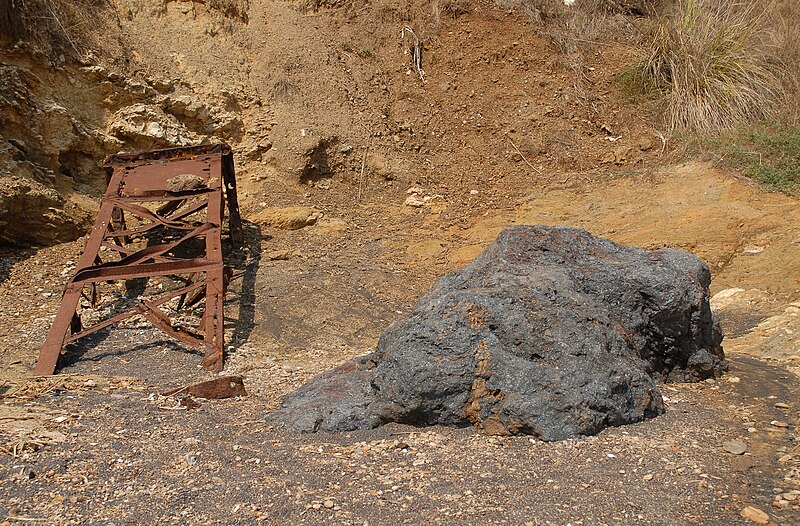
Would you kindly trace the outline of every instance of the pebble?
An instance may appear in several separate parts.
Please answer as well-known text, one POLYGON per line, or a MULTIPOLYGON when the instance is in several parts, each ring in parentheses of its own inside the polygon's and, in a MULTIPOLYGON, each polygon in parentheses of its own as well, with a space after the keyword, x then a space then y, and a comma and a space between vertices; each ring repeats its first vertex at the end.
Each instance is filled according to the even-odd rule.
POLYGON ((777 408, 784 409, 789 409, 789 408, 788 404, 780 402, 776 403, 773 405, 777 408))
POLYGON ((421 199, 415 195, 411 195, 405 200, 404 204, 407 206, 417 208, 423 207, 426 204, 424 200, 421 199))
POLYGON ((748 506, 741 510, 741 516, 749 520, 758 524, 765 525, 769 523, 769 515, 762 510, 751 506, 748 506))
POLYGON ((743 455, 747 450, 749 446, 745 443, 740 441, 727 441, 722 446, 724 450, 732 454, 737 455, 743 455))
POLYGON ((330 500, 326 500, 323 504, 323 506, 327 509, 332 509, 334 506, 334 502, 330 500))
POLYGON ((774 420, 769 423, 773 426, 781 428, 784 428, 788 427, 788 423, 781 421, 774 420))
POLYGON ((728 377, 727 380, 730 383, 738 383, 740 382, 740 378, 735 376, 731 376, 733 377, 728 377))
POLYGON ((654 475, 652 474, 646 474, 645 476, 644 474, 643 480, 648 481, 652 480, 654 477, 654 475))

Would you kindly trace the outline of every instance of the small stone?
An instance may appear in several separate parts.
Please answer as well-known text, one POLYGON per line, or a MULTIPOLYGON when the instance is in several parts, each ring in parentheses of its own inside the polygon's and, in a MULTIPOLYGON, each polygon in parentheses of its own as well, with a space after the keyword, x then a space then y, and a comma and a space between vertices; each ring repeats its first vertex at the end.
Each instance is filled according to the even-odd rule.
POLYGON ((749 520, 758 524, 765 525, 769 523, 769 515, 760 509, 750 506, 746 506, 741 512, 741 516, 749 520))
POLYGON ((757 432, 757 429, 754 427, 750 427, 746 430, 750 433, 754 433, 757 432))
POLYGON ((782 499, 777 500, 773 501, 772 506, 778 509, 785 509, 789 507, 790 506, 790 502, 786 500, 782 499))
POLYGON ((653 138, 646 136, 642 136, 638 142, 638 146, 641 151, 647 151, 653 148, 654 144, 653 138))
POLYGON ((304 206, 290 206, 288 207, 267 207, 256 213, 250 217, 253 222, 270 227, 286 230, 296 230, 313 225, 323 216, 322 212, 314 207, 304 206))
POLYGON ((652 480, 654 477, 654 475, 652 474, 646 474, 645 476, 644 474, 643 480, 648 481, 652 480))
POLYGON ((776 408, 783 409, 789 409, 789 408, 788 404, 780 402, 774 404, 776 408))
POLYGON ((746 443, 738 441, 727 441, 722 446, 724 450, 732 454, 737 455, 742 455, 747 451, 748 447, 746 443))
POLYGON ((418 208, 425 206, 425 201, 421 199, 414 194, 412 194, 406 198, 404 204, 409 207, 418 208))
POLYGON ((727 382, 732 383, 738 383, 742 380, 740 378, 735 376, 732 376, 727 378, 727 382))
POLYGON ((176 193, 200 188, 206 185, 202 177, 187 173, 178 175, 171 178, 166 181, 165 189, 169 192, 176 193))
POLYGON ((292 254, 290 250, 276 250, 274 251, 268 252, 265 256, 266 259, 272 261, 283 261, 291 259, 292 254))
POLYGON ((85 386, 90 387, 94 387, 97 385, 95 381, 91 379, 88 379, 84 384, 85 386))
POLYGON ((774 420, 769 423, 773 426, 780 428, 786 428, 788 427, 788 423, 781 421, 774 420))
POLYGON ((326 500, 323 504, 323 506, 327 509, 332 509, 334 506, 334 502, 330 500, 326 500))

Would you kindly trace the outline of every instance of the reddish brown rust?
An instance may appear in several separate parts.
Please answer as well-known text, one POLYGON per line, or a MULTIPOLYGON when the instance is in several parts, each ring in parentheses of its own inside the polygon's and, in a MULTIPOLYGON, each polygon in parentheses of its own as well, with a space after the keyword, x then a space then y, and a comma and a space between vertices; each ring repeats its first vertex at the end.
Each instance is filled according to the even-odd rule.
POLYGON ((171 390, 163 393, 163 396, 172 396, 178 394, 184 394, 199 398, 210 399, 221 399, 242 396, 248 396, 241 376, 227 376, 171 390))
POLYGON ((53 375, 64 345, 133 316, 142 316, 167 335, 204 350, 203 366, 214 371, 222 371, 224 326, 223 298, 229 275, 223 263, 221 235, 225 203, 227 199, 231 240, 236 247, 242 242, 242 228, 239 214, 232 151, 226 143, 203 146, 167 149, 134 154, 122 154, 109 157, 104 165, 107 187, 96 221, 74 275, 67 285, 57 315, 41 350, 35 370, 36 375, 53 375), (81 297, 88 299, 93 309, 99 300, 97 286, 101 283, 158 277, 167 276, 184 286, 146 298, 127 310, 84 328, 78 308, 81 297), (179 297, 177 310, 197 303, 205 296, 205 308, 198 332, 182 327, 176 327, 159 306, 179 297), (182 255, 187 247, 202 238, 202 249, 190 256, 182 255), (100 248, 118 253, 119 260, 102 262, 100 248), (191 180, 199 186, 174 190, 176 181, 191 180), (155 243, 157 238, 160 242, 143 248, 131 247, 132 243, 144 240, 155 243), (139 223, 131 228, 126 227, 126 213, 139 223), (188 219, 204 210, 205 218, 188 219), (154 209, 146 207, 148 203, 161 205, 154 209))

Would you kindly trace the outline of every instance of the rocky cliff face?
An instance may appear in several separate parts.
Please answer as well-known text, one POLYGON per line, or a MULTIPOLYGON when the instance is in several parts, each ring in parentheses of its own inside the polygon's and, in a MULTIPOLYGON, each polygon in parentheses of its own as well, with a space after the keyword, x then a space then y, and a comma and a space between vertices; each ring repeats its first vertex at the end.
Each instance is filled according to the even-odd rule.
POLYGON ((105 184, 100 166, 105 156, 118 152, 219 141, 240 142, 244 137, 240 97, 223 89, 201 91, 171 75, 149 75, 132 68, 129 56, 98 58, 98 54, 88 52, 79 57, 53 57, 23 42, 13 42, 0 49, 0 242, 21 245, 46 245, 76 239, 90 228, 105 184))
POLYGON ((106 155, 123 150, 138 150, 197 144, 219 140, 239 142, 244 134, 237 98, 224 92, 214 100, 205 101, 168 81, 152 79, 136 80, 111 72, 98 64, 87 64, 78 68, 54 70, 29 60, 21 54, 0 54, 0 111, 0 241, 22 245, 44 245, 76 239, 91 226, 96 208, 96 198, 102 193, 104 182, 100 164, 106 155))

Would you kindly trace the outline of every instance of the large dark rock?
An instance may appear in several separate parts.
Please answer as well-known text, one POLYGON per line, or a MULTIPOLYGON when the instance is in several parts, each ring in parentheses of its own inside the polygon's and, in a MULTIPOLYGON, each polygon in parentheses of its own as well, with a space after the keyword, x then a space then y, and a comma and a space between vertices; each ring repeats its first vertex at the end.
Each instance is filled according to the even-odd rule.
POLYGON ((389 422, 462 426, 472 424, 484 432, 494 434, 530 433, 548 441, 596 433, 606 427, 636 422, 665 412, 657 382, 696 381, 720 375, 724 365, 720 329, 710 310, 708 299, 710 272, 703 262, 687 252, 669 249, 650 251, 624 246, 566 227, 520 226, 506 229, 497 240, 469 265, 440 279, 419 301, 410 316, 391 325, 382 336, 375 353, 351 361, 316 378, 285 398, 283 407, 269 418, 296 432, 341 431, 374 427, 389 422))

